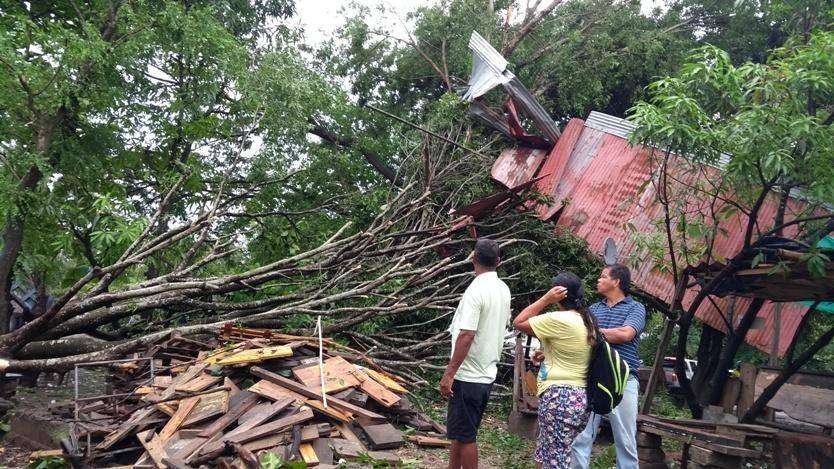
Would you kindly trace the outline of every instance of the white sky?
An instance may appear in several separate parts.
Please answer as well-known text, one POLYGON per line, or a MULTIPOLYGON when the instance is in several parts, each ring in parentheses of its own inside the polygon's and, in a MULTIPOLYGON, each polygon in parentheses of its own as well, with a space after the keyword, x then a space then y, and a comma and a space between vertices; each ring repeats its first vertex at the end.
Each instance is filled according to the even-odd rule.
MULTIPOLYGON (((406 15, 422 5, 430 5, 437 2, 430 0, 297 0, 296 4, 297 14, 293 21, 305 28, 307 38, 314 42, 319 42, 331 36, 343 23, 345 16, 341 10, 349 7, 351 3, 371 7, 374 22, 392 22, 398 26, 391 28, 394 34, 404 37, 404 28, 391 17, 384 18, 374 9, 379 5, 384 5, 389 10, 404 20, 406 15)), ((649 13, 653 7, 664 4, 664 0, 641 0, 643 13, 649 13)))
MULTIPOLYGON (((345 19, 345 14, 341 10, 349 7, 353 3, 369 7, 373 12, 373 16, 376 21, 385 21, 379 13, 375 11, 377 6, 382 5, 404 20, 406 15, 422 5, 429 5, 435 2, 427 0, 358 0, 354 2, 349 0, 297 0, 296 4, 297 14, 295 20, 306 29, 306 36, 314 42, 318 42, 329 37, 337 29, 342 25, 345 19)), ((402 32, 401 28, 395 28, 394 32, 402 32)))

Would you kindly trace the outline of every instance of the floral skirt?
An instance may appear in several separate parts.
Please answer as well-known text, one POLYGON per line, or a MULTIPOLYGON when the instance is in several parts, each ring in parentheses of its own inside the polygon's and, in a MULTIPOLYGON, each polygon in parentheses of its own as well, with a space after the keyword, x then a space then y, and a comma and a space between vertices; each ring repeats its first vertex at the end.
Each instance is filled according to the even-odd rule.
POLYGON ((584 388, 566 385, 553 385, 546 389, 539 397, 538 417, 539 431, 537 446, 535 453, 535 461, 542 464, 543 469, 554 469, 571 468, 571 446, 574 440, 585 428, 589 419, 590 411, 587 405, 587 396, 584 388))

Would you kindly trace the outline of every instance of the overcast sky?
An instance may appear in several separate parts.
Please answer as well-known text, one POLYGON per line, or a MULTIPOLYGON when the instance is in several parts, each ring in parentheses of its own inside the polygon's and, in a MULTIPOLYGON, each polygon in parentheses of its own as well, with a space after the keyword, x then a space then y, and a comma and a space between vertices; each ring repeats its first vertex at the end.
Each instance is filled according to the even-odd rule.
MULTIPOLYGON (((301 26, 305 28, 307 38, 315 42, 320 42, 329 37, 344 22, 344 14, 340 11, 351 4, 350 0, 298 0, 296 6, 298 14, 294 20, 301 26)), ((403 27, 397 23, 394 17, 382 17, 374 8, 381 4, 385 5, 386 9, 394 13, 403 20, 407 14, 422 5, 430 5, 437 2, 430 0, 356 0, 356 3, 370 7, 374 11, 372 15, 373 23, 385 22, 393 26, 391 31, 398 35, 404 33, 403 27)), ((647 13, 656 5, 662 5, 664 0, 641 0, 643 11, 647 13)))

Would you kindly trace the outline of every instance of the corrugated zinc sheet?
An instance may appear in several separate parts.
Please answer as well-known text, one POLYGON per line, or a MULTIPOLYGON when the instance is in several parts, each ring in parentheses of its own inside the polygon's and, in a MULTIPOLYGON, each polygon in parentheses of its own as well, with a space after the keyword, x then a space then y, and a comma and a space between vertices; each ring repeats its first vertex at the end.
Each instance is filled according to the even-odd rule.
POLYGON ((530 180, 533 178, 541 164, 547 154, 545 150, 527 148, 522 146, 504 149, 494 164, 491 171, 492 178, 501 183, 508 188, 512 188, 530 180))
MULTIPOLYGON (((657 201, 657 193, 650 179, 656 172, 657 162, 644 146, 631 146, 623 135, 627 128, 616 118, 602 118, 595 112, 594 129, 578 118, 571 120, 539 171, 544 177, 537 185, 538 190, 552 197, 553 204, 536 208, 544 219, 558 213, 558 225, 587 240, 592 251, 600 253, 607 236, 614 239, 621 253, 627 255, 640 252, 635 234, 659 232, 656 222, 663 218, 662 206, 657 201)), ((703 302, 696 316, 711 326, 724 331, 731 312, 734 324, 751 300, 726 298, 703 302), (728 307, 734 300, 734 308, 728 307)), ((648 292, 666 300, 671 300, 674 286, 671 275, 660 271, 651 262, 641 262, 633 273, 635 283, 648 292)), ((734 256, 742 244, 747 217, 736 215, 721 224, 725 232, 716 239, 715 252, 724 257, 734 256)), ((779 353, 785 352, 807 308, 793 303, 782 306, 779 353)), ((692 165, 687 159, 677 157, 670 162, 680 188, 714 176, 718 180, 718 168, 704 167, 696 171, 687 171, 692 165)), ((747 336, 747 342, 769 353, 773 326, 773 304, 767 304, 759 314, 761 327, 753 330, 747 336)), ((776 210, 776 198, 765 203, 760 220, 772 220, 776 210)), ((690 200, 686 209, 693 214, 708 209, 703 200, 690 200)), ((797 212, 802 204, 793 199, 789 205, 790 212, 797 212)), ((689 303, 696 292, 689 290, 685 302, 689 303)), ((503 176, 498 170, 497 179, 503 176)))

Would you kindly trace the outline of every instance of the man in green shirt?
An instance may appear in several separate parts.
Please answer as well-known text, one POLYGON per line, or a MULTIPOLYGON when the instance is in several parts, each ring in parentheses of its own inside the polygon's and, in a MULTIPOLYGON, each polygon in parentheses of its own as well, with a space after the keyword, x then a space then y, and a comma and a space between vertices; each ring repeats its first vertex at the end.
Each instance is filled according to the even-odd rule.
POLYGON ((478 454, 476 440, 477 433, 497 372, 497 364, 500 358, 510 313, 510 290, 498 276, 495 270, 500 262, 500 250, 497 242, 489 239, 478 239, 472 257, 476 277, 464 293, 456 310, 449 329, 452 337, 452 355, 440 384, 441 395, 449 400, 447 414, 447 436, 452 442, 449 469, 476 469, 478 465, 478 454))

